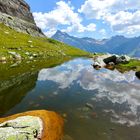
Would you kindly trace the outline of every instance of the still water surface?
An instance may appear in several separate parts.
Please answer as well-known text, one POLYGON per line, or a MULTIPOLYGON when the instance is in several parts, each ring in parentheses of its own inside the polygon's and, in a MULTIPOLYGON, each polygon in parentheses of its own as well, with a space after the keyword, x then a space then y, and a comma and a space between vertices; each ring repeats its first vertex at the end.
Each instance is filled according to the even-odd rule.
POLYGON ((2 103, 0 107, 0 113, 2 117, 7 115, 34 109, 43 109, 52 110, 57 112, 61 114, 65 119, 65 136, 64 140, 140 140, 140 81, 135 76, 135 72, 132 71, 124 73, 123 74, 116 70, 112 71, 107 69, 95 70, 91 65, 94 61, 90 59, 80 59, 75 59, 52 68, 45 68, 41 70, 37 73, 34 73, 26 78, 25 80, 11 87, 1 91, 0 95, 0 99, 2 103))

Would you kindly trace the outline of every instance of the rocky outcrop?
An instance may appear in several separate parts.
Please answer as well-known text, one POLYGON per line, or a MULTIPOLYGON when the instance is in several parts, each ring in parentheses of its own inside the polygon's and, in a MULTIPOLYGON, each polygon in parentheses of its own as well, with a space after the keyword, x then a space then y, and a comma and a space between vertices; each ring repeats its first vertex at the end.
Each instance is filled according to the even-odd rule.
POLYGON ((18 140, 55 140, 59 140, 62 138, 63 134, 63 120, 59 115, 54 112, 52 112, 44 110, 36 110, 38 111, 33 111, 17 114, 9 117, 3 118, 0 119, 0 139, 5 140, 11 139, 18 140))
POLYGON ((103 60, 105 63, 105 64, 109 65, 107 64, 114 63, 116 65, 117 64, 124 63, 128 63, 130 61, 130 57, 129 57, 125 55, 120 56, 116 55, 115 55, 108 57, 103 60))
POLYGON ((127 63, 130 61, 130 57, 129 57, 125 55, 120 56, 116 55, 112 55, 108 54, 109 55, 96 56, 93 58, 94 62, 93 66, 95 69, 99 69, 103 67, 109 68, 113 69, 111 68, 114 68, 115 65, 127 63))
POLYGON ((22 32, 30 34, 34 36, 44 36, 44 35, 41 30, 41 29, 38 28, 35 23, 32 13, 31 13, 29 5, 23 0, 0 0, 0 22, 5 24, 5 25, 9 26, 14 29, 20 32, 22 32))

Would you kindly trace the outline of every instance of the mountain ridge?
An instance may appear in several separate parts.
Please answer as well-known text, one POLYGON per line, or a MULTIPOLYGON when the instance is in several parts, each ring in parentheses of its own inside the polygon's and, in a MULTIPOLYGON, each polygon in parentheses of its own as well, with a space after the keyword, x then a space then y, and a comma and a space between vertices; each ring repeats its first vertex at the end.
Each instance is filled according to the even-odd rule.
POLYGON ((114 36, 109 39, 96 40, 96 39, 88 37, 78 38, 79 37, 70 36, 69 34, 62 32, 59 29, 52 37, 52 38, 65 43, 69 45, 71 45, 81 49, 89 52, 108 53, 112 53, 121 55, 122 54, 126 54, 135 57, 140 57, 140 37, 128 38, 124 36, 120 35, 118 35, 114 36))

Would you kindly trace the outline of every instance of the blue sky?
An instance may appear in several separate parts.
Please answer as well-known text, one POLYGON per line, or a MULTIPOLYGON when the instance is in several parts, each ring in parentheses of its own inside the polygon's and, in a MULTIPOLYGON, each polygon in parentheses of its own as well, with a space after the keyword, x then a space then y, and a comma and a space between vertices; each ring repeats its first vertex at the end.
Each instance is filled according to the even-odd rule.
POLYGON ((115 35, 123 35, 129 37, 139 36, 140 34, 140 1, 138 0, 26 0, 26 1, 30 6, 34 16, 36 23, 44 32, 47 36, 51 36, 52 35, 58 30, 60 30, 74 36, 83 37, 87 36, 88 37, 96 38, 97 39, 108 38, 115 35))

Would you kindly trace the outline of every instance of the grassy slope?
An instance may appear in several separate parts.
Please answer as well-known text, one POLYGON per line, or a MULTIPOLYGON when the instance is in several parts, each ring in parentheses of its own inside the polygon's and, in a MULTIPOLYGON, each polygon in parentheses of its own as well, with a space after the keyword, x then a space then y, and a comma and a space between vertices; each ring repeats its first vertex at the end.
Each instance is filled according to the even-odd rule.
POLYGON ((46 57, 51 56, 64 56, 62 55, 71 56, 85 56, 90 54, 79 49, 72 47, 60 42, 56 41, 52 39, 47 38, 33 37, 29 35, 22 33, 20 33, 0 23, 0 57, 5 57, 8 59, 10 59, 11 58, 9 53, 7 52, 9 51, 16 52, 21 55, 24 59, 30 57, 26 54, 24 53, 28 52, 32 54, 35 53, 39 55, 40 56, 46 57), (33 42, 30 42, 31 41, 33 42))
POLYGON ((140 71, 140 60, 137 60, 134 59, 130 60, 131 61, 127 64, 120 64, 116 66, 117 68, 118 69, 122 72, 133 70, 136 71, 140 71))

